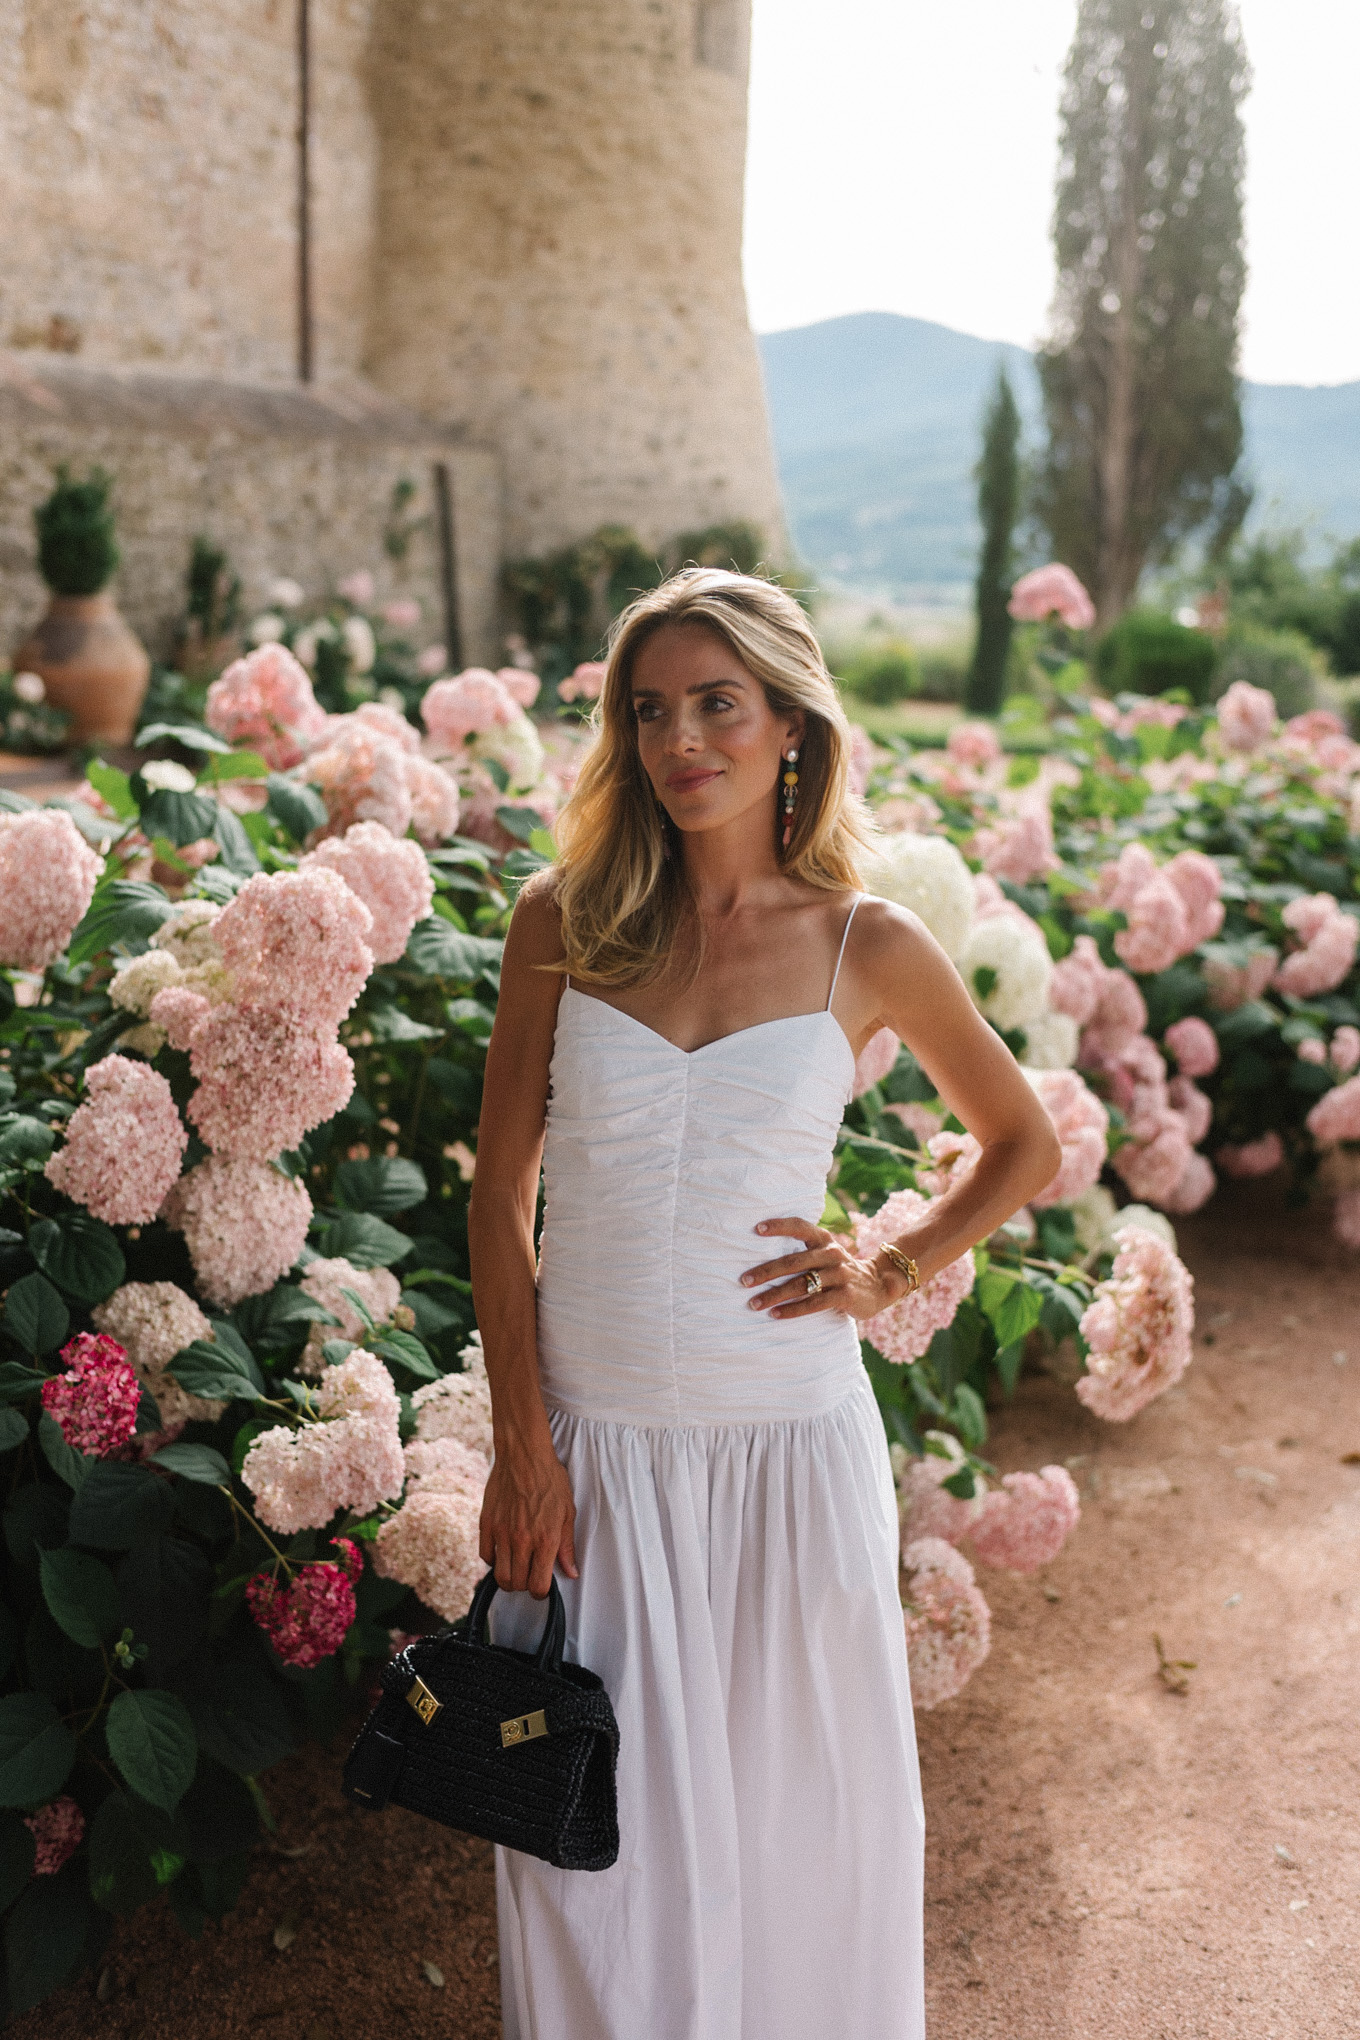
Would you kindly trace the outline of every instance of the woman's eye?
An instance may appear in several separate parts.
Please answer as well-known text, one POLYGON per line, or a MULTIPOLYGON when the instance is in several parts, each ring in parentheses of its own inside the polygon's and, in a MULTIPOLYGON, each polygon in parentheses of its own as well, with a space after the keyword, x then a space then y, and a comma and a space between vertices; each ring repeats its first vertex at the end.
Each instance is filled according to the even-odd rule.
POLYGON ((655 714, 655 705, 647 702, 634 703, 634 710, 636 717, 639 722, 652 720, 655 714))
POLYGON ((722 693, 715 693, 705 697, 705 705, 709 708, 725 709, 734 706, 733 698, 722 693))

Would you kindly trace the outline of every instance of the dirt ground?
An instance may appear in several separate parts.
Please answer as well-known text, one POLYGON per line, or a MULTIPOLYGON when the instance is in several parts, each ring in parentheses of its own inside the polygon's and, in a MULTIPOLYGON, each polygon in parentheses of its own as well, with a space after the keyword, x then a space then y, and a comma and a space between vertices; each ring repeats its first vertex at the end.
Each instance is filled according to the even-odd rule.
MULTIPOLYGON (((1286 1215, 1265 1185, 1250 1185, 1180 1230, 1197 1285, 1196 1359, 1184 1383, 1126 1427, 1101 1425, 1056 1383, 1029 1379, 995 1425, 991 1450, 1003 1469, 1065 1460, 1083 1488, 1083 1519, 1061 1558, 1037 1579, 983 1574, 994 1615, 992 1656, 961 1698, 919 1720, 928 1822, 927 1972, 930 2040, 1238 2040, 1341 2040, 1360 2031, 1360 1741, 1360 1267, 1331 1244, 1317 1215, 1286 1215), (1159 1675, 1155 1634, 1169 1659, 1194 1661, 1178 1693, 1159 1675)), ((20 2040, 233 2040, 241 2034, 304 2040, 366 2040, 395 2028, 433 2040, 499 2040, 494 1897, 489 1851, 397 1811, 366 1819, 337 1798, 338 1756, 314 1752, 270 1787, 281 1821, 230 1921, 189 1945, 162 1903, 117 1931, 101 1982, 81 1982, 10 2028, 20 2040)))

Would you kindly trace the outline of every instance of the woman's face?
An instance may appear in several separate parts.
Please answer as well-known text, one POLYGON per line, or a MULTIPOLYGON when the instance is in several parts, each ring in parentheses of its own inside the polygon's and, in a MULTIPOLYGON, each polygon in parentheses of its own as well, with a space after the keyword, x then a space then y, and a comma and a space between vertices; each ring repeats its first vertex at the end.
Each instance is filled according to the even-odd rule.
POLYGON ((640 759, 663 806, 681 830, 706 830, 730 822, 757 804, 769 805, 788 749, 800 747, 805 723, 802 710, 775 714, 762 687, 719 636, 699 623, 662 626, 647 639, 632 664, 632 700, 640 759))

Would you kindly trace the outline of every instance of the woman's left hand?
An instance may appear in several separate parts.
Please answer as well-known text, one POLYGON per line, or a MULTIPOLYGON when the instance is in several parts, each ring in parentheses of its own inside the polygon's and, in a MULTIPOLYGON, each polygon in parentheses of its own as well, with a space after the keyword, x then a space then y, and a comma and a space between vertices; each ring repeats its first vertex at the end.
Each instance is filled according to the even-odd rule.
POLYGON ((830 1311, 860 1320, 867 1319, 900 1300, 908 1292, 907 1278, 889 1264, 886 1268, 879 1261, 857 1258, 840 1236, 796 1217, 766 1221, 756 1227, 757 1233, 797 1238, 805 1243, 804 1250, 753 1266, 740 1278, 745 1286, 772 1285, 750 1300, 750 1307, 780 1319, 830 1311), (814 1270, 820 1279, 820 1289, 809 1292, 806 1276, 814 1270))

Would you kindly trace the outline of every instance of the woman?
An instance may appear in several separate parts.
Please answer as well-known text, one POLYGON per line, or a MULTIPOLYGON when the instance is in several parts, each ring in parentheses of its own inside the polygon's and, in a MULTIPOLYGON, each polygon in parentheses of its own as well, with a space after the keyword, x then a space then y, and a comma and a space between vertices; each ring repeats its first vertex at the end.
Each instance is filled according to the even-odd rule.
POLYGON ((921 1809, 898 1584, 897 1521, 885 1439, 854 1328, 979 1241, 1052 1178, 1061 1152, 1036 1095, 915 916, 856 890, 868 826, 847 784, 848 725, 811 628, 791 597, 757 578, 691 568, 635 602, 616 625, 590 753, 558 826, 559 860, 519 896, 487 1065, 470 1233, 475 1297, 492 1391, 496 1451, 481 1522, 481 1556, 521 1601, 496 1601, 498 1640, 533 1641, 555 1567, 564 1576, 570 1654, 602 1675, 619 1719, 620 1859, 607 1873, 564 1873, 515 1852, 497 1852, 506 2040, 921 2040, 921 1809), (983 1150, 972 1176, 935 1203, 915 1231, 867 1260, 821 1225, 826 1178, 858 1051, 885 1024, 903 1037, 983 1150), (537 1280, 533 1228, 541 1160, 547 1197, 537 1280))

